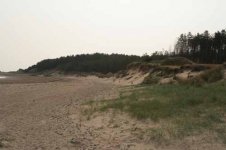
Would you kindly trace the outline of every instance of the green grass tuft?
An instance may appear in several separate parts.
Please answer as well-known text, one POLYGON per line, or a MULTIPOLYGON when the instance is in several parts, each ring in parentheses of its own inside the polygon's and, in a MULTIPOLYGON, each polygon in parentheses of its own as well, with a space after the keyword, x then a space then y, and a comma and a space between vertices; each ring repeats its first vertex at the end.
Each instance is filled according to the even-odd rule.
POLYGON ((130 95, 126 95, 122 96, 115 100, 104 102, 100 107, 101 111, 105 111, 109 109, 113 109, 126 112, 132 116, 140 120, 145 119, 150 119, 156 122, 165 122, 171 125, 170 128, 168 127, 161 128, 161 130, 157 130, 156 128, 151 129, 152 136, 158 140, 161 138, 163 139, 168 136, 175 138, 179 138, 192 135, 192 134, 199 133, 209 130, 216 132, 222 140, 226 139, 226 132, 222 133, 218 132, 215 127, 220 125, 225 124, 223 117, 226 112, 226 89, 225 82, 219 82, 217 83, 207 84, 200 87, 195 86, 183 85, 179 84, 175 85, 159 85, 145 86, 142 88, 135 88, 130 95))

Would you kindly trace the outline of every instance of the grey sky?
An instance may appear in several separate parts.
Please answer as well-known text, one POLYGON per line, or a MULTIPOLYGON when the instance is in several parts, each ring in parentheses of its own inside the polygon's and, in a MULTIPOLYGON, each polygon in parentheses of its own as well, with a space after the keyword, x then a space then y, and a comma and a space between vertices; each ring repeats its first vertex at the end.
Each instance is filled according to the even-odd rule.
POLYGON ((75 54, 100 52, 107 53, 121 53, 141 55, 145 53, 151 54, 155 50, 168 49, 174 45, 177 36, 182 33, 186 33, 190 30, 192 33, 201 32, 207 29, 212 32, 226 28, 225 10, 226 0, 0 0, 0 71, 16 70, 19 68, 25 68, 43 59, 75 54))

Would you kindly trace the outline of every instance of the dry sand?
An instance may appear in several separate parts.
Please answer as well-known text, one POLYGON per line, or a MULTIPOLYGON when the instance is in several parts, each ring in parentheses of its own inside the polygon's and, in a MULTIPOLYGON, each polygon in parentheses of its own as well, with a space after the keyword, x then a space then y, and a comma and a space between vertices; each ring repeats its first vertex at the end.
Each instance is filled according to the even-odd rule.
POLYGON ((23 149, 29 150, 34 149, 74 149, 73 144, 69 141, 76 136, 79 132, 76 125, 70 117, 70 109, 72 108, 76 111, 80 108, 80 104, 90 100, 112 98, 117 96, 116 87, 104 80, 99 79, 95 77, 84 78, 84 77, 53 78, 22 76, 10 76, 9 78, 0 81, 0 137, 1 147, 8 149, 22 150, 23 149))
POLYGON ((16 76, 12 75, 7 78, 0 81, 0 149, 19 150, 81 150, 85 149, 90 150, 96 149, 97 150, 125 150, 129 149, 133 150, 178 149, 183 149, 194 150, 198 148, 207 149, 223 149, 222 145, 216 144, 205 140, 202 136, 193 138, 193 137, 177 142, 173 145, 157 145, 152 143, 149 138, 139 138, 139 135, 147 128, 153 127, 159 125, 149 121, 138 121, 129 117, 125 114, 112 112, 102 113, 97 112, 88 118, 83 113, 86 109, 85 103, 91 100, 113 99, 118 97, 120 86, 115 84, 111 79, 102 79, 95 77, 41 77, 18 75, 16 76))
POLYGON ((144 81, 145 77, 146 77, 150 74, 149 73, 145 73, 141 72, 140 71, 135 69, 136 70, 129 70, 127 71, 127 75, 125 77, 119 78, 113 77, 112 79, 114 82, 114 84, 122 86, 136 85, 140 84, 144 81))

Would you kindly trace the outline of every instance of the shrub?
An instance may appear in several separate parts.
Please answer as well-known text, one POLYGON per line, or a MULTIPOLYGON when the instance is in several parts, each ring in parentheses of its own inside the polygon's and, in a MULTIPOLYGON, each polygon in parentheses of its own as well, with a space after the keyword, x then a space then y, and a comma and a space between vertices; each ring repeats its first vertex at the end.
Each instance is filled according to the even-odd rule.
POLYGON ((182 57, 170 57, 172 58, 168 58, 164 60, 161 64, 164 65, 172 65, 179 66, 188 64, 192 64, 194 63, 190 60, 186 58, 182 57))
POLYGON ((224 75, 223 72, 222 67, 216 67, 205 71, 198 76, 185 80, 178 79, 177 77, 173 78, 176 80, 181 84, 185 84, 195 86, 201 86, 205 83, 210 83, 218 81, 222 79, 223 79, 224 75))
POLYGON ((151 74, 150 74, 144 79, 143 84, 155 84, 159 83, 159 82, 161 78, 157 76, 155 76, 151 74))
POLYGON ((195 86, 199 87, 202 86, 205 82, 202 78, 198 77, 194 77, 196 78, 192 78, 187 80, 183 80, 176 78, 175 79, 181 84, 195 86))
POLYGON ((220 80, 223 79, 224 73, 223 75, 222 67, 217 67, 212 69, 211 69, 204 72, 200 75, 201 79, 202 79, 207 82, 215 82, 220 80))

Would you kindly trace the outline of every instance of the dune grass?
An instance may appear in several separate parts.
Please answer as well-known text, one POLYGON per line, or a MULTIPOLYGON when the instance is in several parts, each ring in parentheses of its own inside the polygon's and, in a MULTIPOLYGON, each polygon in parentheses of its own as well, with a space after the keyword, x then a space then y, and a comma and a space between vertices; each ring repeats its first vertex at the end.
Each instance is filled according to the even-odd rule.
POLYGON ((155 122, 165 122, 158 128, 147 129, 146 133, 150 133, 150 137, 158 141, 167 137, 174 138, 179 138, 207 131, 213 132, 217 134, 222 141, 226 143, 225 112, 226 114, 226 82, 220 82, 216 83, 208 84, 200 87, 188 85, 158 85, 144 86, 141 88, 136 88, 129 94, 122 93, 118 99, 110 101, 104 101, 100 107, 100 111, 106 111, 110 109, 118 110, 126 112, 132 116, 140 120, 146 119, 150 119, 155 122))
POLYGON ((206 71, 201 74, 200 78, 204 80, 205 82, 209 82, 209 83, 218 81, 222 79, 223 79, 224 76, 223 69, 222 67, 215 67, 217 68, 213 68, 206 71))
POLYGON ((109 108, 119 109, 125 111, 129 113, 133 116, 139 119, 144 119, 149 118, 155 121, 159 119, 187 115, 193 113, 202 113, 199 111, 205 111, 200 109, 205 107, 205 110, 210 109, 215 109, 219 107, 223 110, 223 106, 226 106, 226 83, 216 83, 214 84, 210 84, 200 87, 191 86, 187 85, 159 85, 145 86, 144 88, 136 90, 135 88, 130 95, 123 96, 123 94, 117 99, 113 101, 109 101, 102 106, 101 110, 105 110, 109 108))

